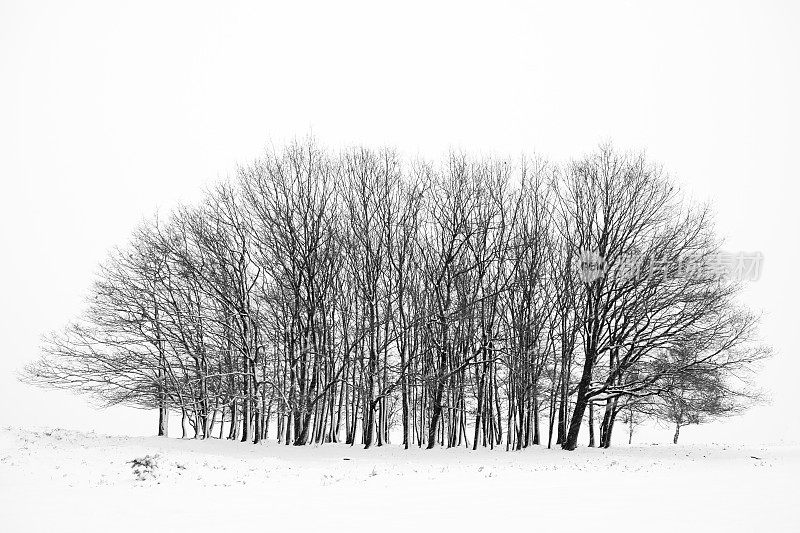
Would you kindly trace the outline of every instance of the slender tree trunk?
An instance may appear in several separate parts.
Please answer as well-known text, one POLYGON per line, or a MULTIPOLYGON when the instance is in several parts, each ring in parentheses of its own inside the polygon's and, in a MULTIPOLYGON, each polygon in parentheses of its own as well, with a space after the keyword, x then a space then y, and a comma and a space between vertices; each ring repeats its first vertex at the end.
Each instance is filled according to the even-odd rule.
POLYGON ((632 416, 630 416, 629 419, 629 438, 628 445, 632 444, 632 439, 634 431, 634 421, 632 416))
POLYGON ((252 394, 252 386, 249 361, 248 357, 244 357, 244 362, 244 396, 242 408, 242 427, 241 442, 248 442, 250 437, 249 429, 250 429, 251 408, 252 394))

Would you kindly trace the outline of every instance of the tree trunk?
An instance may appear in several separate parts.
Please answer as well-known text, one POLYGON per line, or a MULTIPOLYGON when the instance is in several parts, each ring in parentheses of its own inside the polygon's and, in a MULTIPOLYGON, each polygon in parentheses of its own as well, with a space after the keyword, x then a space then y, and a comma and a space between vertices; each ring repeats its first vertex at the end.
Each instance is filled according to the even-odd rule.
POLYGON ((431 449, 435 447, 436 443, 436 434, 438 425, 442 412, 442 401, 445 385, 444 380, 440 378, 436 389, 431 420, 430 422, 427 449, 431 449))
POLYGON ((403 431, 403 444, 405 449, 409 449, 409 411, 408 388, 406 373, 406 358, 405 353, 406 349, 404 340, 404 344, 400 351, 401 357, 401 374, 400 378, 401 382, 402 423, 403 431))
POLYGON ((250 434, 249 431, 250 427, 252 392, 252 386, 250 374, 249 356, 244 358, 244 368, 245 372, 244 379, 244 398, 242 404, 242 425, 241 442, 248 442, 250 438, 250 434))
POLYGON ((573 413, 570 422, 565 442, 561 445, 563 449, 571 451, 576 449, 580 430, 583 419, 588 403, 588 395, 591 382, 594 354, 590 353, 586 355, 582 376, 578 386, 576 401, 573 413))
POLYGON ((234 399, 230 407, 230 414, 231 418, 230 423, 230 427, 228 437, 229 440, 238 440, 238 412, 237 403, 234 399))
POLYGON ((615 422, 618 411, 616 407, 617 403, 616 397, 612 402, 610 411, 609 409, 604 417, 604 426, 602 448, 610 448, 612 435, 615 422))
POLYGON ((162 400, 162 401, 159 407, 159 415, 158 436, 168 436, 168 428, 169 412, 167 407, 166 400, 162 400))
POLYGON ((633 417, 631 416, 629 419, 629 440, 628 445, 632 444, 632 439, 634 431, 633 417))

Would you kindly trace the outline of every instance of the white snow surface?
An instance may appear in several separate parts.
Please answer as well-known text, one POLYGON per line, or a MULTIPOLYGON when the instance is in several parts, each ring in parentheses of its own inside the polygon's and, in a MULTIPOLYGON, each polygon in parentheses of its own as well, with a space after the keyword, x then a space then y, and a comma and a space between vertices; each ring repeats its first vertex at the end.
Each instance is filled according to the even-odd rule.
POLYGON ((257 445, 229 441, 122 437, 55 429, 0 428, 0 530, 7 532, 104 531, 270 531, 274 528, 292 528, 297 531, 499 531, 517 527, 519 531, 769 531, 799 531, 797 510, 800 503, 800 446, 682 445, 669 444, 622 446, 605 450, 583 448, 570 452, 538 446, 521 451, 449 449, 423 450, 392 445, 367 450, 342 444, 296 447, 269 442, 257 445), (152 475, 137 476, 130 461, 157 454, 152 475))

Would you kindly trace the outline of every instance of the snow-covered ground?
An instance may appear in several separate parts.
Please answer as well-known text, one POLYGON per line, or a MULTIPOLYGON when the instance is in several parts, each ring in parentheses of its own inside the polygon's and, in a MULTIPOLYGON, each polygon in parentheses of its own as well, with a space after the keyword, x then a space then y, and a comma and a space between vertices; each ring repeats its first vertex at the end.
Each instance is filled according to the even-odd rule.
POLYGON ((458 449, 429 451, 391 446, 369 450, 343 445, 288 447, 272 443, 257 445, 220 441, 119 437, 62 430, 0 428, 0 530, 9 532, 58 531, 261 531, 290 527, 300 531, 430 531, 515 530, 602 531, 800 531, 797 509, 800 502, 800 448, 787 446, 749 447, 730 445, 653 445, 625 446, 604 450, 582 448, 572 453, 538 447, 518 452, 458 449), (136 474, 131 460, 155 456, 156 468, 136 474))

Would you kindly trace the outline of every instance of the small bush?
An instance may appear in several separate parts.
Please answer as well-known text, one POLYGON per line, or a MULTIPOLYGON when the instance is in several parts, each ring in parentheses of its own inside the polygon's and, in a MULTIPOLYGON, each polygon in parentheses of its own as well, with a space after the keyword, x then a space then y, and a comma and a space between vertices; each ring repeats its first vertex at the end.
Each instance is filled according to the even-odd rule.
POLYGON ((134 474, 139 481, 143 481, 149 478, 155 478, 158 466, 158 460, 159 456, 157 455, 148 455, 139 458, 135 458, 129 462, 134 474))

